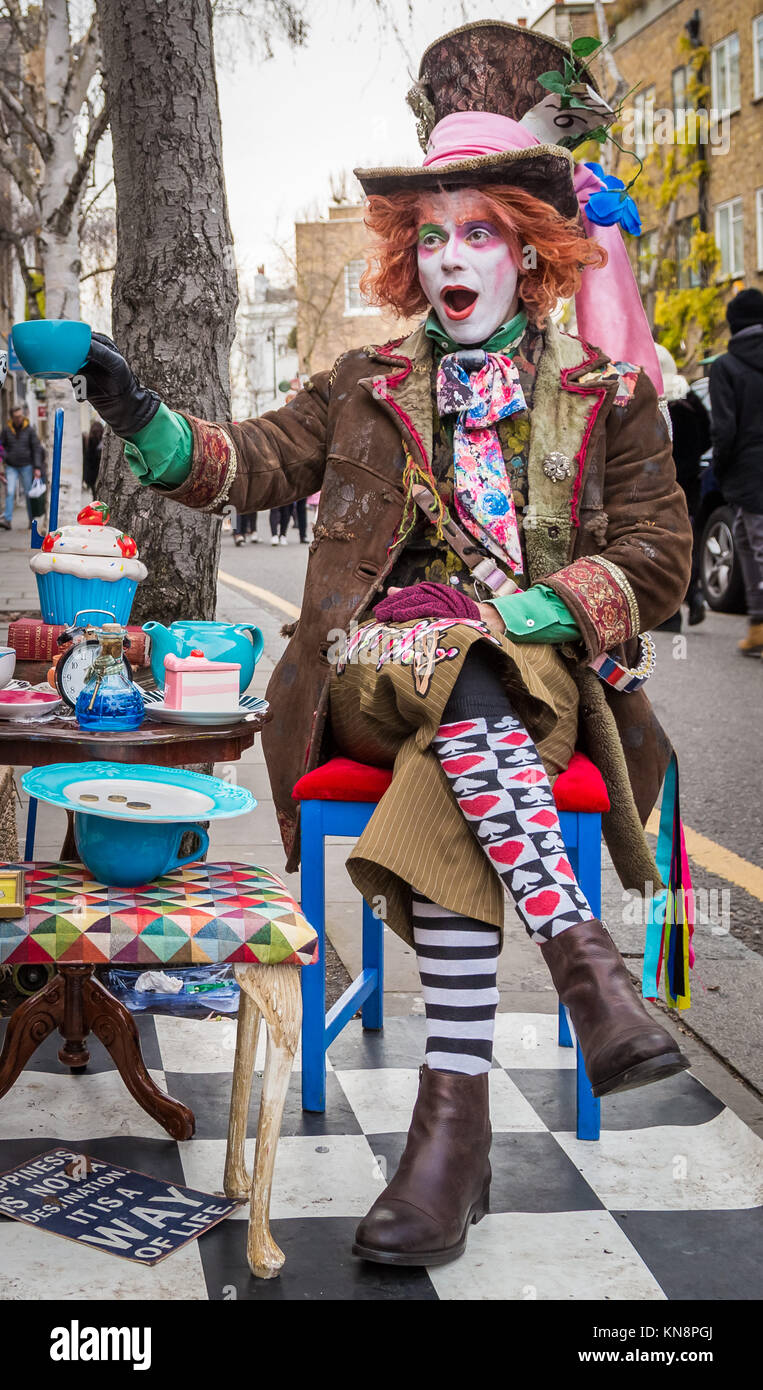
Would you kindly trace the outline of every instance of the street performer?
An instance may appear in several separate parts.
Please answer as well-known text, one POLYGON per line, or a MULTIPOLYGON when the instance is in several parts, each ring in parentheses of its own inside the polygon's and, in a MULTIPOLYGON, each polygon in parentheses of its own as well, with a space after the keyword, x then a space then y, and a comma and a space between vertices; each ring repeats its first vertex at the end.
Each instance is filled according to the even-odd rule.
POLYGON ((659 368, 618 225, 600 225, 593 214, 597 194, 612 187, 571 155, 575 142, 612 116, 574 50, 542 34, 487 20, 447 34, 426 50, 413 97, 427 151, 423 167, 359 171, 375 245, 363 286, 370 301, 424 320, 402 341, 350 350, 279 410, 239 424, 209 422, 171 410, 138 382, 112 342, 96 334, 85 371, 90 402, 124 440, 129 466, 158 495, 218 514, 229 500, 240 513, 268 510, 321 490, 300 618, 267 688, 273 716, 262 741, 290 872, 299 864, 298 805, 291 793, 300 776, 337 754, 393 770, 392 780, 347 864, 365 900, 385 903, 384 920, 416 950, 427 1017, 426 1057, 408 1140, 398 1171, 358 1228, 353 1252, 369 1261, 405 1265, 442 1264, 463 1252, 469 1225, 488 1210, 490 1129, 488 1094, 505 894, 509 895, 570 1013, 596 1096, 665 1079, 688 1065, 670 1034, 649 1016, 603 923, 596 918, 567 859, 551 785, 580 748, 601 770, 613 808, 604 818, 606 841, 624 886, 640 890, 660 879, 643 831, 672 753, 642 688, 652 660, 647 631, 677 611, 690 579, 691 532, 683 493, 676 483, 668 424, 658 402, 659 368), (575 297, 578 336, 557 327, 557 307, 575 297))

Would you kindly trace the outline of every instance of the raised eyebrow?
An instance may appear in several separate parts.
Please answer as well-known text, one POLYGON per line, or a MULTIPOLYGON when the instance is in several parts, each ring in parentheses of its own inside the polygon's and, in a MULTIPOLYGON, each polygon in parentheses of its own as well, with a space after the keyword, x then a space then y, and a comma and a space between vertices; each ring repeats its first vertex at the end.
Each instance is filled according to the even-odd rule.
POLYGON ((486 229, 496 235, 499 235, 498 229, 492 222, 487 219, 476 219, 465 222, 462 226, 466 234, 475 229, 486 229))

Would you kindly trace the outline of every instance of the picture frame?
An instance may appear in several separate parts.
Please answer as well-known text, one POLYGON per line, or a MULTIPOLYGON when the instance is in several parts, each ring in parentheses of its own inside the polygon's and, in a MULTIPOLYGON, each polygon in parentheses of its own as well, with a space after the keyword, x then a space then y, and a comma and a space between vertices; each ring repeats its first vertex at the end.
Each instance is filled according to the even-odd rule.
POLYGON ((25 910, 24 881, 24 869, 0 868, 0 919, 12 919, 24 916, 25 910))

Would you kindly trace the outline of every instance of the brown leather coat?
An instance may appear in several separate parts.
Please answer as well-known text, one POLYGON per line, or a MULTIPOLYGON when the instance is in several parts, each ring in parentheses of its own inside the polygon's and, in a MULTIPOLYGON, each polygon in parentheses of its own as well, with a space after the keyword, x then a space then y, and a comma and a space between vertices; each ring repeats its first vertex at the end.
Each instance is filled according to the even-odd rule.
MULTIPOLYGON (((641 829, 657 795, 671 749, 642 691, 624 696, 611 691, 587 667, 587 660, 605 650, 635 661, 637 634, 660 623, 677 610, 689 580, 691 532, 683 493, 676 482, 668 428, 647 375, 617 367, 595 349, 549 324, 535 384, 528 465, 529 505, 523 522, 530 580, 554 586, 577 620, 584 642, 568 652, 581 688, 581 744, 602 769, 614 805, 604 829, 623 882, 635 888, 657 875, 641 829)), ((219 511, 228 498, 243 512, 281 505, 322 489, 299 621, 268 685, 273 720, 263 729, 263 744, 289 868, 298 865, 298 808, 290 795, 297 777, 330 755, 330 730, 326 729, 329 665, 326 654, 338 631, 367 612, 395 561, 393 542, 403 507, 404 447, 432 456, 431 343, 419 328, 402 343, 348 352, 330 372, 319 373, 284 409, 238 424, 213 424, 187 417, 195 438, 191 475, 170 496, 191 506, 219 511)))

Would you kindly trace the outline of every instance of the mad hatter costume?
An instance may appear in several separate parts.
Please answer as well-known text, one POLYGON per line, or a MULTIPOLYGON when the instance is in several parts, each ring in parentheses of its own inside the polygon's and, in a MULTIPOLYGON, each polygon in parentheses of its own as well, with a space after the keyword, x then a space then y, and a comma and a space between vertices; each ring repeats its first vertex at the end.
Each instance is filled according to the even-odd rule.
POLYGON ((594 172, 577 167, 566 145, 606 117, 607 108, 562 44, 520 28, 489 22, 458 29, 426 50, 414 98, 428 146, 423 168, 359 171, 379 245, 366 282, 372 296, 405 312, 430 309, 427 319, 404 341, 350 351, 279 411, 240 424, 206 422, 170 411, 139 385, 112 343, 96 339, 86 371, 91 402, 125 439, 128 461, 143 483, 191 506, 218 512, 228 498, 242 512, 275 507, 322 489, 300 619, 267 689, 274 717, 262 737, 290 869, 299 863, 298 807, 291 793, 300 775, 336 752, 393 768, 392 781, 348 863, 366 899, 386 899, 385 920, 417 948, 428 1023, 427 1054, 408 1142, 398 1173, 357 1230, 355 1253, 380 1262, 433 1265, 462 1252, 469 1224, 487 1211, 490 1177, 488 1087, 504 892, 513 899, 572 1017, 595 1092, 600 1095, 658 1080, 687 1065, 670 1036, 646 1015, 606 929, 595 919, 566 859, 550 783, 580 746, 602 770, 614 810, 604 819, 607 841, 624 885, 639 889, 660 877, 641 828, 656 799, 671 752, 642 688, 640 635, 675 611, 688 583, 691 533, 654 384, 659 368, 617 226, 591 231, 581 212, 604 187, 594 172), (579 338, 558 329, 550 315, 556 300, 577 293, 579 338))

